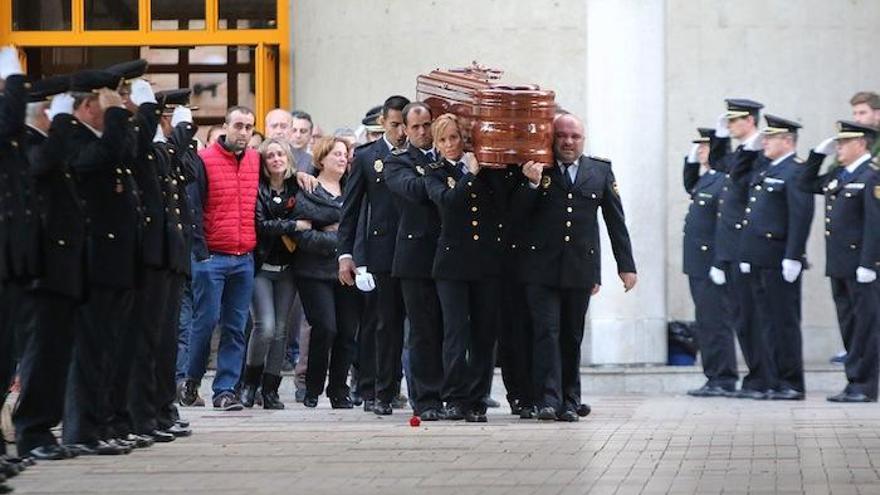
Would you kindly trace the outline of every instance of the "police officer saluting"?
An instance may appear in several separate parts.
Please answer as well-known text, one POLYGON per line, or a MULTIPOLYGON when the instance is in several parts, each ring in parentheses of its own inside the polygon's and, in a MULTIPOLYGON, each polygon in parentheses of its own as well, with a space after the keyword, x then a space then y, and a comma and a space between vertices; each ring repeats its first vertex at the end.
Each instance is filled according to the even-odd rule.
POLYGON ((702 387, 688 391, 688 395, 699 397, 714 397, 723 396, 735 390, 737 378, 734 330, 730 321, 723 318, 723 308, 725 296, 724 288, 711 282, 708 277, 715 251, 715 233, 718 202, 725 176, 714 169, 709 161, 710 143, 715 131, 710 128, 698 128, 700 137, 693 141, 694 146, 685 160, 683 175, 684 187, 691 197, 689 209, 685 220, 683 248, 683 271, 689 278, 690 289, 695 308, 695 315, 702 365, 707 381, 702 387))
POLYGON ((876 171, 872 168, 870 150, 877 138, 877 128, 855 122, 838 121, 838 135, 821 142, 811 152, 800 180, 800 185, 804 191, 825 196, 826 275, 831 279, 832 294, 836 305, 840 329, 847 355, 844 363, 848 384, 842 392, 827 398, 833 402, 872 402, 878 399, 878 350, 877 345, 878 319, 877 272, 878 252, 874 249, 877 233, 876 215, 867 216, 865 211, 875 209, 875 200, 880 194, 876 187, 870 187, 876 180, 876 171), (836 154, 840 166, 820 176, 819 170, 825 158, 836 154), (865 249, 866 243, 873 248, 865 249))
POLYGON ((526 286, 526 295, 534 330, 534 381, 538 387, 537 416, 540 420, 578 421, 577 411, 581 394, 579 374, 580 351, 586 313, 591 295, 597 294, 601 283, 597 215, 600 206, 607 227, 620 277, 627 292, 637 284, 636 269, 617 184, 609 161, 583 155, 585 137, 583 124, 575 116, 569 114, 558 117, 554 124, 554 150, 556 163, 542 171, 542 165, 530 162, 523 166, 523 173, 528 180, 513 196, 514 218, 522 218, 524 223, 525 254, 522 258, 521 275, 526 286))
POLYGON ((767 168, 753 176, 749 186, 749 203, 745 209, 744 228, 741 241, 741 272, 752 274, 749 280, 758 314, 759 331, 767 347, 765 354, 768 362, 767 372, 769 400, 804 400, 804 378, 801 330, 801 273, 806 261, 805 249, 814 209, 813 197, 798 188, 797 182, 804 168, 800 159, 795 156, 799 123, 766 114, 767 127, 763 129, 763 156, 771 162, 767 168))

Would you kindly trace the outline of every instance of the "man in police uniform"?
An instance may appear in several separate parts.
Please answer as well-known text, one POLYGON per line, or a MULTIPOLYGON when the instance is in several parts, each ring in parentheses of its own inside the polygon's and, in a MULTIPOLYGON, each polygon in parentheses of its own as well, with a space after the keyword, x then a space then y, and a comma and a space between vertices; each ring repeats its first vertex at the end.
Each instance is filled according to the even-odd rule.
POLYGON ((710 128, 698 128, 700 137, 693 141, 694 146, 685 160, 683 175, 685 191, 691 196, 689 209, 685 219, 683 249, 683 272, 688 276, 690 289, 695 309, 695 317, 702 364, 707 381, 702 387, 686 392, 692 397, 719 397, 735 390, 738 377, 736 368, 735 331, 731 324, 722 317, 723 313, 724 288, 711 282, 709 274, 715 250, 715 236, 718 202, 725 176, 714 169, 709 161, 710 147, 714 130, 710 128))
POLYGON ((727 99, 727 112, 721 116, 715 130, 715 138, 725 139, 731 136, 740 142, 733 152, 727 152, 724 147, 712 146, 709 161, 718 171, 726 174, 718 203, 718 216, 715 235, 715 254, 709 276, 715 285, 725 285, 726 296, 722 305, 726 324, 735 328, 749 373, 742 379, 741 390, 729 394, 734 397, 741 398, 764 399, 769 388, 767 377, 766 347, 757 326, 753 292, 749 283, 750 274, 741 272, 739 268, 739 245, 751 177, 767 166, 766 159, 759 153, 761 137, 757 127, 763 104, 747 99, 727 99))
POLYGON ((768 168, 752 177, 749 186, 749 204, 746 208, 741 245, 741 271, 752 274, 749 280, 754 295, 760 331, 767 346, 769 400, 803 400, 805 392, 801 332, 801 273, 806 260, 806 246, 814 209, 813 196, 799 189, 797 182, 803 170, 802 162, 796 155, 797 135, 800 124, 780 117, 765 115, 767 126, 763 131, 763 154, 770 162, 768 168))
POLYGON ((800 180, 800 186, 806 192, 825 195, 826 276, 830 278, 841 334, 847 354, 844 362, 848 384, 842 392, 827 399, 834 402, 872 402, 878 399, 878 360, 877 337, 878 304, 877 287, 877 251, 873 248, 878 224, 869 222, 874 216, 866 215, 866 206, 875 207, 872 199, 880 195, 880 191, 870 186, 876 179, 876 171, 872 168, 870 150, 877 138, 878 129, 856 122, 838 121, 838 135, 822 142, 812 150, 800 180), (836 154, 840 167, 819 176, 819 170, 825 157, 836 154), (866 244, 873 247, 864 250, 866 244))
POLYGON ((526 295, 534 326, 534 379, 539 389, 537 403, 539 420, 577 421, 581 394, 579 375, 580 353, 585 317, 591 295, 596 295, 600 286, 600 261, 597 256, 599 246, 597 210, 601 208, 625 292, 631 290, 637 283, 635 264, 618 188, 609 161, 583 155, 585 137, 583 124, 574 115, 559 116, 554 123, 554 146, 555 164, 544 171, 542 165, 530 162, 524 165, 523 172, 528 180, 515 194, 513 203, 517 217, 525 219, 526 255, 522 257, 521 275, 526 285, 526 295))
POLYGON ((358 272, 372 274, 375 279, 377 294, 378 321, 375 331, 376 361, 375 401, 374 412, 378 415, 388 415, 392 413, 391 402, 397 394, 396 384, 401 372, 401 355, 403 343, 404 309, 399 280, 391 277, 392 263, 399 218, 392 196, 386 185, 384 159, 391 150, 403 147, 405 139, 402 110, 410 101, 403 96, 392 96, 384 102, 382 115, 385 132, 382 139, 356 149, 350 176, 345 185, 345 202, 339 229, 339 280, 346 285, 354 285, 358 272), (353 259, 358 222, 363 213, 362 202, 366 202, 369 213, 369 226, 365 245, 366 259, 358 260, 353 259))

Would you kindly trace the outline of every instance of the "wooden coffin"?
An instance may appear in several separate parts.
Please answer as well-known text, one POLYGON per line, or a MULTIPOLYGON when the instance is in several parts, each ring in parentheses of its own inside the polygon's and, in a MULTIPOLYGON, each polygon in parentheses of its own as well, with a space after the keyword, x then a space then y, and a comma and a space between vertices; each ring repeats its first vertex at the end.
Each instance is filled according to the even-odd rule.
POLYGON ((555 94, 532 85, 524 86, 513 86, 500 84, 502 71, 485 68, 474 63, 471 67, 446 70, 436 70, 417 78, 417 98, 427 104, 435 117, 445 113, 452 113, 458 116, 465 130, 465 150, 474 152, 479 162, 488 167, 502 168, 510 164, 521 164, 530 160, 552 164, 552 122, 555 110, 555 94))

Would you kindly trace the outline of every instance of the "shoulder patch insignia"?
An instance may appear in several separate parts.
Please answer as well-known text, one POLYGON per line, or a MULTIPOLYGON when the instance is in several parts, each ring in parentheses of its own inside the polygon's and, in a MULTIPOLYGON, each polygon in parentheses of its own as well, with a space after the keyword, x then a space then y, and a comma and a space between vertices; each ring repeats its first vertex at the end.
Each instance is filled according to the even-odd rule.
POLYGON ((382 160, 381 159, 377 159, 374 163, 374 169, 377 173, 381 173, 384 169, 384 165, 382 160))
POLYGON ((450 176, 450 177, 447 178, 447 184, 449 188, 455 188, 456 184, 456 182, 454 178, 450 176))
POLYGON ((551 177, 546 175, 542 177, 541 182, 541 186, 545 189, 549 188, 549 187, 551 183, 551 177))
POLYGON ((620 196, 620 193, 618 184, 615 180, 612 185, 613 192, 618 196, 620 196))
POLYGON ((415 169, 419 175, 425 175, 425 170, 423 166, 419 165, 418 164, 415 168, 415 169))
POLYGON ((836 189, 838 184, 838 180, 837 179, 833 179, 832 181, 828 183, 827 187, 829 190, 836 189))
POLYGON ((588 157, 592 159, 610 164, 611 164, 611 160, 607 158, 596 156, 591 155, 588 157))

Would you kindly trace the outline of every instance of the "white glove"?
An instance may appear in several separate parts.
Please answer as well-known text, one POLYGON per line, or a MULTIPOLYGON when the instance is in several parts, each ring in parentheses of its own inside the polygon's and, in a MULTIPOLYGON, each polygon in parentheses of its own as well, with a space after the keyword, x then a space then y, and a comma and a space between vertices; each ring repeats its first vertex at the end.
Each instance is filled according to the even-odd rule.
POLYGON ((709 276, 712 282, 716 285, 726 285, 726 276, 724 271, 720 269, 713 266, 711 267, 709 272, 709 276))
POLYGON ((6 79, 10 76, 15 75, 20 75, 24 74, 20 62, 17 49, 11 46, 5 46, 0 49, 0 79, 6 79))
POLYGON ((722 113, 718 118, 715 128, 715 136, 718 138, 726 138, 730 136, 728 128, 727 129, 728 120, 726 116, 726 113, 722 113))
POLYGON ((176 127, 180 123, 184 122, 189 123, 193 123, 193 117, 191 109, 185 106, 179 105, 174 110, 172 115, 171 124, 172 127, 176 127))
POLYGON ((694 144, 687 156, 687 163, 694 164, 699 162, 699 144, 694 144))
POLYGON ((154 143, 165 143, 168 141, 167 140, 162 129, 161 124, 157 126, 156 135, 155 133, 153 140, 154 143))
POLYGON ((763 149, 763 135, 759 132, 745 141, 743 144, 744 150, 754 151, 758 151, 763 149))
POLYGON ((856 271, 856 278, 858 283, 863 284, 869 284, 874 282, 877 278, 877 274, 875 270, 859 266, 856 271))
POLYGON ((750 263, 741 262, 739 265, 740 272, 744 274, 749 274, 751 271, 751 267, 750 263))
POLYGON ((820 154, 827 155, 831 155, 836 154, 836 141, 833 137, 825 140, 818 144, 814 149, 815 152, 820 154))
POLYGON ((75 98, 68 93, 61 93, 52 98, 49 108, 45 110, 46 115, 51 121, 56 116, 60 114, 73 114, 75 98))
POLYGON ((140 106, 145 103, 157 103, 155 95, 149 83, 142 79, 136 79, 131 84, 131 92, 130 99, 136 106, 140 106))
POLYGON ((783 259, 781 264, 782 268, 782 276, 785 281, 789 283, 794 283, 799 276, 802 270, 802 264, 800 261, 788 259, 783 259))
POLYGON ((375 282, 373 276, 367 271, 367 267, 363 266, 361 267, 357 267, 356 270, 355 284, 358 289, 363 292, 369 292, 375 289, 375 282))

